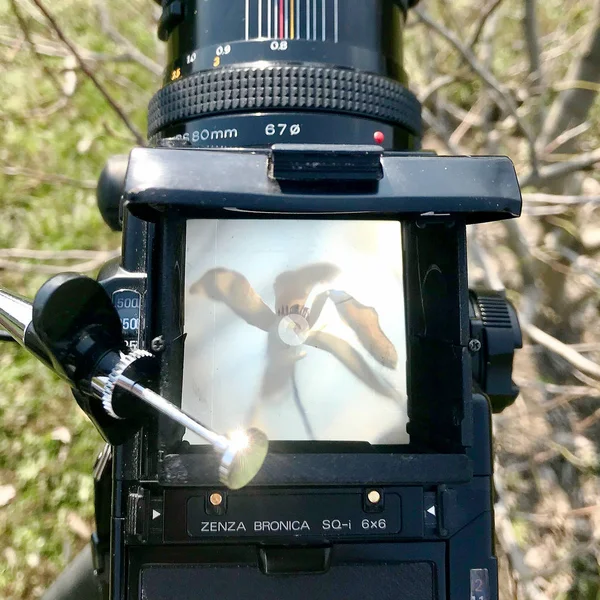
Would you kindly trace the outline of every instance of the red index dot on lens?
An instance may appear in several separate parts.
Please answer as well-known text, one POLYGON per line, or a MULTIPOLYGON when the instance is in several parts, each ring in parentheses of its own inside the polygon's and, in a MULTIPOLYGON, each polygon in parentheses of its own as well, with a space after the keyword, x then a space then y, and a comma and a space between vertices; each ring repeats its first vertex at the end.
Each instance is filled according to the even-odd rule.
POLYGON ((380 131, 376 131, 374 134, 374 139, 375 143, 379 145, 383 144, 385 137, 384 133, 380 131))

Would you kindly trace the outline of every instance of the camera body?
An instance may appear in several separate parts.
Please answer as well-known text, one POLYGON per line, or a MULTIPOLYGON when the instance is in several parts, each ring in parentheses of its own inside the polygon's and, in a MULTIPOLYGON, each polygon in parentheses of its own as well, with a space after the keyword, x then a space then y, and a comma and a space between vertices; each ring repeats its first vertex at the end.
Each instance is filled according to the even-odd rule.
MULTIPOLYGON (((165 398, 181 406, 186 391, 186 346, 193 345, 187 272, 194 267, 190 258, 199 223, 242 223, 245 233, 266 223, 270 231, 304 223, 315 232, 344 223, 397 223, 404 305, 388 317, 404 326, 406 349, 398 369, 406 374, 407 439, 381 437, 371 443, 349 439, 272 439, 270 452, 260 473, 247 488, 227 491, 218 481, 216 456, 185 438, 184 430, 161 417, 150 417, 134 438, 114 448, 112 458, 97 475, 98 481, 112 479, 110 530, 110 598, 159 600, 175 597, 186 600, 213 592, 223 597, 358 598, 375 593, 383 599, 439 600, 450 598, 497 599, 497 572, 493 538, 491 407, 489 399, 473 381, 473 362, 499 332, 515 341, 515 315, 506 301, 480 302, 475 316, 467 282, 466 225, 519 215, 522 201, 512 162, 502 157, 438 157, 427 153, 386 152, 375 146, 282 145, 260 150, 191 148, 176 140, 163 147, 134 150, 130 156, 123 196, 123 260, 107 266, 98 277, 120 315, 130 348, 149 348, 161 358, 156 387, 165 398), (473 325, 484 322, 484 336, 473 325)), ((242 377, 242 366, 224 361, 216 366, 228 370, 227 379, 242 377)), ((510 365, 517 340, 500 354, 510 365)), ((370 401, 363 382, 357 381, 358 396, 370 401)), ((248 245, 248 265, 261 260, 248 245)), ((494 392, 501 399, 514 392, 507 372, 509 392, 494 392)), ((343 401, 334 414, 343 417, 343 401)), ((493 359, 482 361, 491 372, 493 359)), ((323 379, 322 369, 310 376, 323 379)))
MULTIPOLYGON (((122 258, 104 266, 97 280, 72 274, 57 275, 41 287, 32 303, 0 289, 0 326, 73 387, 76 399, 108 442, 95 467, 97 532, 93 538, 96 575, 106 581, 109 600, 192 600, 202 595, 356 599, 375 593, 383 600, 498 600, 498 580, 493 538, 491 416, 515 400, 518 390, 511 380, 513 354, 522 341, 515 310, 500 292, 473 292, 467 287, 467 225, 520 216, 521 196, 513 164, 505 157, 440 157, 420 151, 420 104, 404 85, 402 37, 409 0, 163 0, 158 35, 170 44, 165 86, 150 103, 149 136, 153 147, 134 149, 126 162, 110 162, 99 183, 99 205, 108 224, 123 231, 122 258)), ((86 573, 67 574, 50 594, 78 594, 86 573)))

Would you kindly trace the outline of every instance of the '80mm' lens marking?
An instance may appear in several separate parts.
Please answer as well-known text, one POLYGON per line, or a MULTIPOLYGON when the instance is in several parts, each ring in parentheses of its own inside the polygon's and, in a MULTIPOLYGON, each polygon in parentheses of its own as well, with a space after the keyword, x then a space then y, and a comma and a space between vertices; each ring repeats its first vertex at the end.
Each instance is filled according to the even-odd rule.
POLYGON ((339 41, 339 0, 245 0, 245 40, 266 39, 280 39, 314 41, 339 41))

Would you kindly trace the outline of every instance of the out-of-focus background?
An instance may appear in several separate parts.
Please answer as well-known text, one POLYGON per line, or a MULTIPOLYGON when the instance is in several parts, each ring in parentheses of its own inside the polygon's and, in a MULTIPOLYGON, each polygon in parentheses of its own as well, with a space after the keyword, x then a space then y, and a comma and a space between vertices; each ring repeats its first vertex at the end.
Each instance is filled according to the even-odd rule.
MULTIPOLYGON (((514 160, 524 191, 525 216, 517 222, 479 226, 471 230, 471 279, 495 287, 506 286, 524 319, 525 346, 516 359, 515 379, 523 391, 514 406, 495 418, 498 503, 496 509, 503 599, 552 599, 597 600, 600 596, 600 497, 598 447, 600 431, 600 107, 600 0, 424 0, 411 15, 407 32, 407 66, 412 88, 424 103, 425 147, 446 154, 507 154, 514 160)), ((92 274, 118 250, 119 238, 105 227, 96 208, 94 186, 104 162, 111 154, 127 152, 144 135, 147 103, 160 84, 164 50, 155 35, 156 5, 149 0, 0 0, 0 284, 31 296, 47 277, 66 268, 92 274)), ((88 539, 93 527, 91 468, 102 441, 61 382, 12 344, 0 347, 0 597, 10 600, 36 599, 88 539)))

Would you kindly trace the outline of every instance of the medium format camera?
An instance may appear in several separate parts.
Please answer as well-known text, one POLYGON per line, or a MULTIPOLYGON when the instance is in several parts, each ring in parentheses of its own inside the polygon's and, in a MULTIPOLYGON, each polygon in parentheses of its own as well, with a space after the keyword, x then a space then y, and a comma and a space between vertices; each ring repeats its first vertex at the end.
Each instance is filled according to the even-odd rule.
POLYGON ((518 217, 522 199, 513 165, 506 157, 443 157, 421 150, 420 104, 408 88, 403 63, 403 31, 411 0, 163 0, 158 36, 169 45, 164 85, 149 104, 149 148, 135 148, 129 157, 109 161, 99 184, 99 205, 108 224, 123 231, 122 258, 104 266, 97 280, 63 274, 46 282, 31 305, 5 292, 0 296, 0 324, 74 387, 76 399, 109 442, 95 467, 97 528, 93 543, 96 573, 109 600, 195 600, 200 597, 281 599, 498 600, 494 541, 491 415, 513 402, 518 392, 511 380, 513 353, 522 340, 515 311, 502 294, 468 289, 466 230, 468 224, 518 217))

